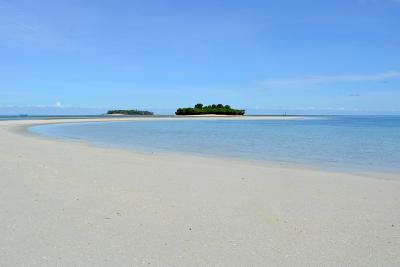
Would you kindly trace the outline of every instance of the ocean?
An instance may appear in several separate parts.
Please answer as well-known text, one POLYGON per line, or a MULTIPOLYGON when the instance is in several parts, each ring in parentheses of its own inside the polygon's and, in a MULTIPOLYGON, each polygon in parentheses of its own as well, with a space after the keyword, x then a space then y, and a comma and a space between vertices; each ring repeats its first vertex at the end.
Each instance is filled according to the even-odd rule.
POLYGON ((322 116, 296 120, 185 120, 143 121, 119 122, 82 123, 35 126, 30 128, 31 132, 44 135, 49 137, 83 141, 94 145, 128 149, 145 152, 164 152, 185 153, 203 156, 215 156, 263 162, 300 164, 320 167, 332 170, 359 171, 371 171, 400 173, 400 116, 322 116))

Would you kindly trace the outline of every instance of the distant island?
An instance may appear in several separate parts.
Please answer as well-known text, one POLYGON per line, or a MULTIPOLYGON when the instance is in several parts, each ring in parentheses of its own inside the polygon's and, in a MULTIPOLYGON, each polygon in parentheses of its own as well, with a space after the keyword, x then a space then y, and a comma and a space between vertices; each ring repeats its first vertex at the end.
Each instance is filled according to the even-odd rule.
POLYGON ((138 110, 134 109, 136 110, 111 110, 106 113, 109 115, 154 115, 154 113, 149 111, 144 111, 138 110))
POLYGON ((194 106, 194 108, 178 108, 176 112, 174 113, 177 115, 206 115, 210 114, 217 115, 243 115, 245 114, 245 110, 234 109, 229 106, 230 105, 216 104, 206 106, 202 106, 204 105, 200 103, 194 106))

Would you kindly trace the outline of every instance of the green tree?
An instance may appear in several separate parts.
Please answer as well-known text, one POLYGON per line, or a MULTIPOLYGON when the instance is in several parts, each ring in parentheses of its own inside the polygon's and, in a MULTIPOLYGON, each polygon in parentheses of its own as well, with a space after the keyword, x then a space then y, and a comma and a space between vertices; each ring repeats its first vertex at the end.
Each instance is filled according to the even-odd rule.
POLYGON ((204 108, 203 107, 203 104, 199 103, 195 105, 195 108, 200 109, 204 108))
POLYGON ((243 115, 245 114, 245 110, 232 109, 229 105, 225 105, 225 106, 221 104, 215 105, 216 104, 205 106, 201 105, 203 104, 197 103, 194 108, 178 108, 176 112, 176 115, 196 115, 209 114, 230 115, 243 115))

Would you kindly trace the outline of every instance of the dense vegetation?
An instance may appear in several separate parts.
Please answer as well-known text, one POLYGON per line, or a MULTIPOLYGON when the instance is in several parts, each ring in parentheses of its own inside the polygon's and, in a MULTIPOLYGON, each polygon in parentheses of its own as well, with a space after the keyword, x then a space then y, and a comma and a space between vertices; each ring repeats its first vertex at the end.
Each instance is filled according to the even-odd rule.
POLYGON ((109 115, 142 115, 154 115, 153 112, 148 111, 134 110, 111 110, 106 113, 109 115))
POLYGON ((175 114, 178 115, 204 115, 208 114, 225 115, 243 115, 245 114, 245 110, 233 109, 228 105, 224 105, 220 104, 216 105, 215 104, 207 106, 202 106, 204 105, 199 103, 194 106, 194 108, 178 108, 175 114))

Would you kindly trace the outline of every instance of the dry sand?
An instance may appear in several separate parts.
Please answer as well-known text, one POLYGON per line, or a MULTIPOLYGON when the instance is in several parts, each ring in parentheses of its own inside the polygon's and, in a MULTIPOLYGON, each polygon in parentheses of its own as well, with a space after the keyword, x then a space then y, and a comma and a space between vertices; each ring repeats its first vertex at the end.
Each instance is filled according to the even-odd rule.
POLYGON ((0 127, 0 266, 380 266, 400 266, 400 181, 384 180, 380 174, 361 175, 327 172, 302 168, 292 168, 221 159, 214 159, 175 155, 143 154, 126 151, 93 147, 83 144, 49 140, 24 133, 23 128, 29 124, 48 123, 43 121, 2 121, 0 127))

